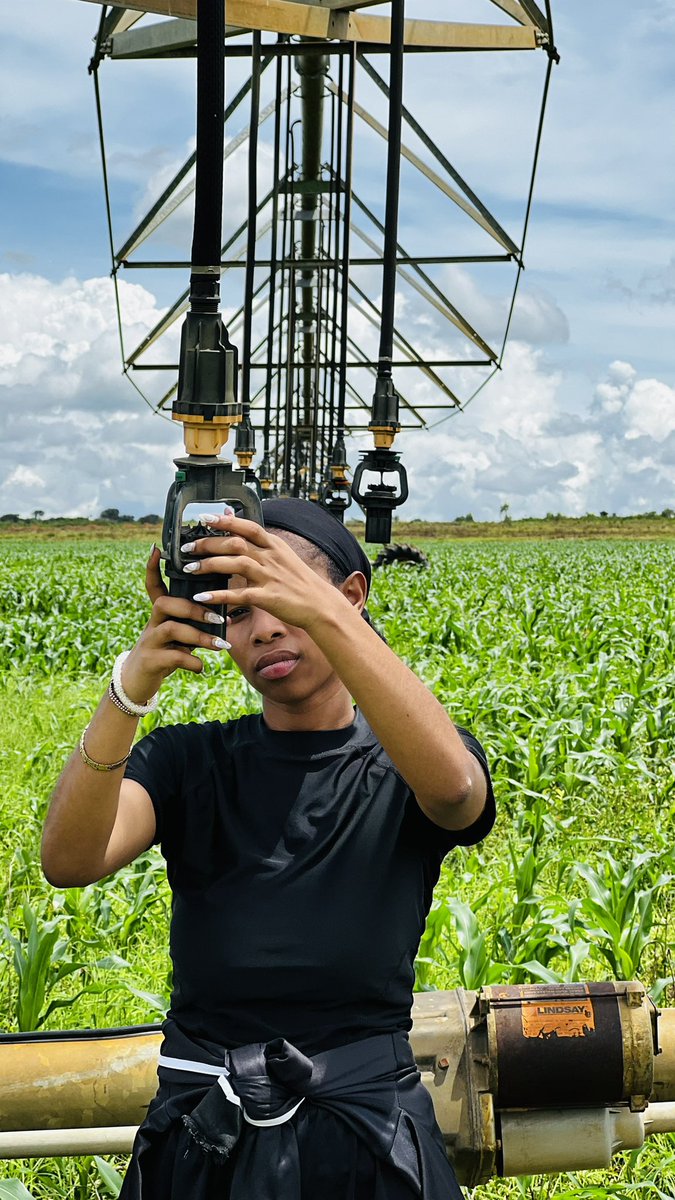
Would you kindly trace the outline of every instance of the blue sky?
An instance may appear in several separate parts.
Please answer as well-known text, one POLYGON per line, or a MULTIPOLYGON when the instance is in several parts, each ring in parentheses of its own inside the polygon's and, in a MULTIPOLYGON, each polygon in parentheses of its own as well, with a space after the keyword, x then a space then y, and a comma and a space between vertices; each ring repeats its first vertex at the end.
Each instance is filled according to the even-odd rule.
MULTIPOLYGON (((554 73, 518 308, 503 371, 466 410, 429 433, 403 434, 397 442, 411 473, 411 497, 403 514, 441 519, 467 512, 490 519, 506 501, 514 515, 596 511, 632 512, 675 507, 675 222, 673 218, 675 0, 623 3, 554 0, 556 39, 562 60, 554 73)), ((120 373, 92 89, 87 70, 99 9, 83 0, 24 0, 0 11, 2 114, 0 129, 0 420, 6 452, 0 472, 0 511, 94 514, 110 504, 135 513, 160 510, 179 443, 172 425, 152 415, 120 373)), ((406 102, 510 233, 519 238, 545 58, 540 54, 417 56, 406 74, 406 102)), ((104 64, 101 75, 117 238, 126 234, 192 145, 194 62, 104 64)), ((407 166, 402 173, 401 241, 421 253, 489 248, 407 166)), ((498 343, 511 280, 508 270, 450 268, 436 277, 486 337, 498 343)), ((128 272, 122 281, 129 339, 140 337, 185 283, 184 277, 128 272)), ((402 284, 398 308, 420 346, 440 355, 449 344, 445 330, 402 284)), ((500 18, 486 0, 428 1, 419 14, 481 21, 500 18)), ((377 201, 384 158, 374 135, 361 134, 360 190, 377 201)), ((158 250, 187 253, 190 221, 188 212, 169 225, 158 250)), ((241 158, 234 157, 228 177, 228 210, 233 217, 242 209, 241 158)), ((464 398, 480 380, 465 369, 450 381, 464 398)), ((429 384, 405 377, 412 400, 427 397, 429 384)), ((353 326, 365 344, 372 335, 357 312, 353 326)), ((369 276, 369 293, 377 297, 378 281, 369 276)), ((362 103, 375 102, 364 84, 362 103)))

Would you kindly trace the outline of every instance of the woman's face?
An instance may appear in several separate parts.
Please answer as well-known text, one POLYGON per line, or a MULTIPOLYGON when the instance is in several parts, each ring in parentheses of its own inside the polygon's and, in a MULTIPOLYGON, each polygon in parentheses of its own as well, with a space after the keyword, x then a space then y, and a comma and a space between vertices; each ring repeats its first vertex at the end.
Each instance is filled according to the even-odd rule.
MULTIPOLYGON (((305 630, 287 623, 257 607, 236 607, 228 611, 226 636, 231 645, 230 655, 250 684, 267 699, 285 706, 301 705, 319 694, 329 694, 344 687, 323 654, 305 630)), ((275 534, 285 540, 305 563, 323 578, 329 579, 322 560, 316 557, 313 546, 297 535, 274 529, 275 534)), ((245 580, 239 576, 231 576, 232 588, 246 587, 245 580)))

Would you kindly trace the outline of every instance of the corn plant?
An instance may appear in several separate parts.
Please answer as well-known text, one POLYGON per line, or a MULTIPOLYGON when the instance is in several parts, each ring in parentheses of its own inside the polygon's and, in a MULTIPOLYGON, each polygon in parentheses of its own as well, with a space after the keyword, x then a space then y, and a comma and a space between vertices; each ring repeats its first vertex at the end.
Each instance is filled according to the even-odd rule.
POLYGON ((63 918, 57 917, 46 921, 28 902, 24 902, 21 909, 23 920, 19 933, 15 934, 5 922, 2 927, 3 934, 10 951, 10 961, 13 966, 16 978, 15 1014, 18 1031, 38 1030, 56 1009, 70 1007, 86 992, 95 990, 94 986, 86 982, 75 995, 64 998, 50 998, 53 991, 64 979, 76 973, 86 974, 86 963, 68 959, 69 940, 58 935, 64 930, 63 918))
POLYGON ((0 1179, 0 1200, 34 1200, 34 1196, 27 1189, 21 1181, 17 1178, 5 1180, 0 1179))
MULTIPOLYGON (((465 543, 431 547, 426 571, 377 573, 369 606, 396 652, 425 680, 456 722, 470 728, 485 745, 497 794, 498 830, 479 846, 457 849, 446 858, 416 962, 417 988, 478 987, 491 982, 564 982, 637 975, 655 998, 674 1003, 669 989, 675 970, 672 825, 675 818, 675 705, 675 541, 658 543, 600 542, 465 543)), ((111 663, 121 647, 132 645, 150 611, 142 581, 147 548, 130 542, 32 544, 4 540, 0 596, 0 903, 4 922, 0 935, 0 1027, 10 1029, 138 1023, 163 1016, 171 984, 168 939, 169 893, 156 849, 110 878, 90 887, 54 891, 40 875, 38 843, 49 792, 106 685, 111 663)), ((655 1139, 605 1172, 552 1179, 495 1180, 479 1189, 484 1200, 672 1200, 675 1147, 672 1139, 655 1139)), ((229 719, 259 707, 259 698, 226 657, 210 657, 203 676, 173 675, 162 688, 160 707, 141 722, 141 734, 163 723, 229 719)), ((116 1194, 120 1177, 100 1159, 7 1165, 0 1200, 92 1200, 116 1194)))
POLYGON ((582 864, 576 867, 576 874, 587 883, 589 894, 582 900, 581 911, 601 953, 607 961, 615 978, 632 979, 638 974, 643 955, 650 943, 656 901, 662 889, 672 881, 673 876, 660 870, 661 858, 656 853, 648 851, 637 855, 625 869, 609 852, 605 854, 598 869, 582 864))

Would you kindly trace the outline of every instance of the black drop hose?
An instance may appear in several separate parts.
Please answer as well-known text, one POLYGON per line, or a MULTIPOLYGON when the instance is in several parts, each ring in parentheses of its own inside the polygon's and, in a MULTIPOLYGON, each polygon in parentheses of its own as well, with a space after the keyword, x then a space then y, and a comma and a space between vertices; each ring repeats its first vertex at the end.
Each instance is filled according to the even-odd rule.
POLYGON ((278 269, 277 255, 279 214, 280 150, 282 89, 282 57, 278 54, 276 64, 274 145, 273 160, 272 220, 270 260, 267 348, 267 364, 265 378, 264 455, 268 455, 270 450, 271 417, 272 405, 272 367, 275 330, 276 294, 276 281, 278 269))
MULTIPOLYGON (((250 408, 250 371, 251 365, 252 313, 257 237, 257 167, 260 100, 260 50, 261 40, 259 31, 254 31, 253 36, 251 73, 252 77, 249 136, 247 255, 245 273, 244 319, 242 366, 242 399, 244 407, 244 419, 248 416, 250 408)), ((218 6, 221 0, 216 0, 218 6)))
POLYGON ((197 91, 197 130, 194 226, 191 260, 190 298, 192 311, 218 312, 220 294, 220 266, 222 230, 225 83, 224 65, 225 8, 221 0, 198 0, 197 91))
POLYGON ((392 368, 395 304, 398 221, 403 97, 403 64, 405 23, 404 0, 392 0, 391 23, 388 148, 384 243, 383 256, 382 316, 379 352, 378 377, 391 377, 392 368))
MULTIPOLYGON (((338 413, 337 423, 339 436, 344 436, 347 377, 347 339, 350 279, 350 246, 352 199, 354 103, 355 94, 356 48, 352 43, 349 58, 349 78, 344 181, 345 187, 342 249, 341 308, 341 330, 338 413)), ((395 272, 396 240, 395 236, 394 267, 395 272)), ((393 305, 392 307, 392 339, 393 337, 393 305)))

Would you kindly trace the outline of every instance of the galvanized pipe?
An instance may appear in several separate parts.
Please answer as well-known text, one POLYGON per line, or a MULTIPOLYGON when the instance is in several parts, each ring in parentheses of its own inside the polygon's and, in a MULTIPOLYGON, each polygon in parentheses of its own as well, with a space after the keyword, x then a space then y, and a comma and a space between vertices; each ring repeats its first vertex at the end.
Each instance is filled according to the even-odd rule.
MULTIPOLYGON (((606 1166, 616 1150, 639 1147, 644 1137, 675 1129, 675 1008, 660 1013, 660 1046, 653 1039, 655 1009, 637 982, 582 985, 494 987, 481 990, 423 993, 414 997, 411 1044, 459 1180, 471 1188, 497 1174, 517 1174, 606 1166)), ((0 1157, 126 1151, 156 1089, 156 1062, 162 1035, 158 1027, 68 1034, 0 1035, 0 1157)))
MULTIPOLYGON (((295 68, 301 80, 300 89, 302 116, 301 179, 304 185, 294 217, 299 222, 301 258, 307 261, 316 260, 318 248, 318 222, 320 206, 318 186, 321 176, 325 79, 328 72, 328 55, 313 55, 308 57, 298 56, 295 61, 295 68)), ((299 423, 301 427, 311 429, 317 400, 313 389, 318 329, 316 325, 317 295, 316 273, 311 269, 300 272, 297 283, 300 294, 300 311, 302 326, 302 419, 299 423)))
POLYGON ((0 1132, 0 1159, 28 1158, 48 1156, 52 1157, 118 1154, 130 1153, 137 1130, 137 1126, 115 1126, 84 1128, 0 1132))

